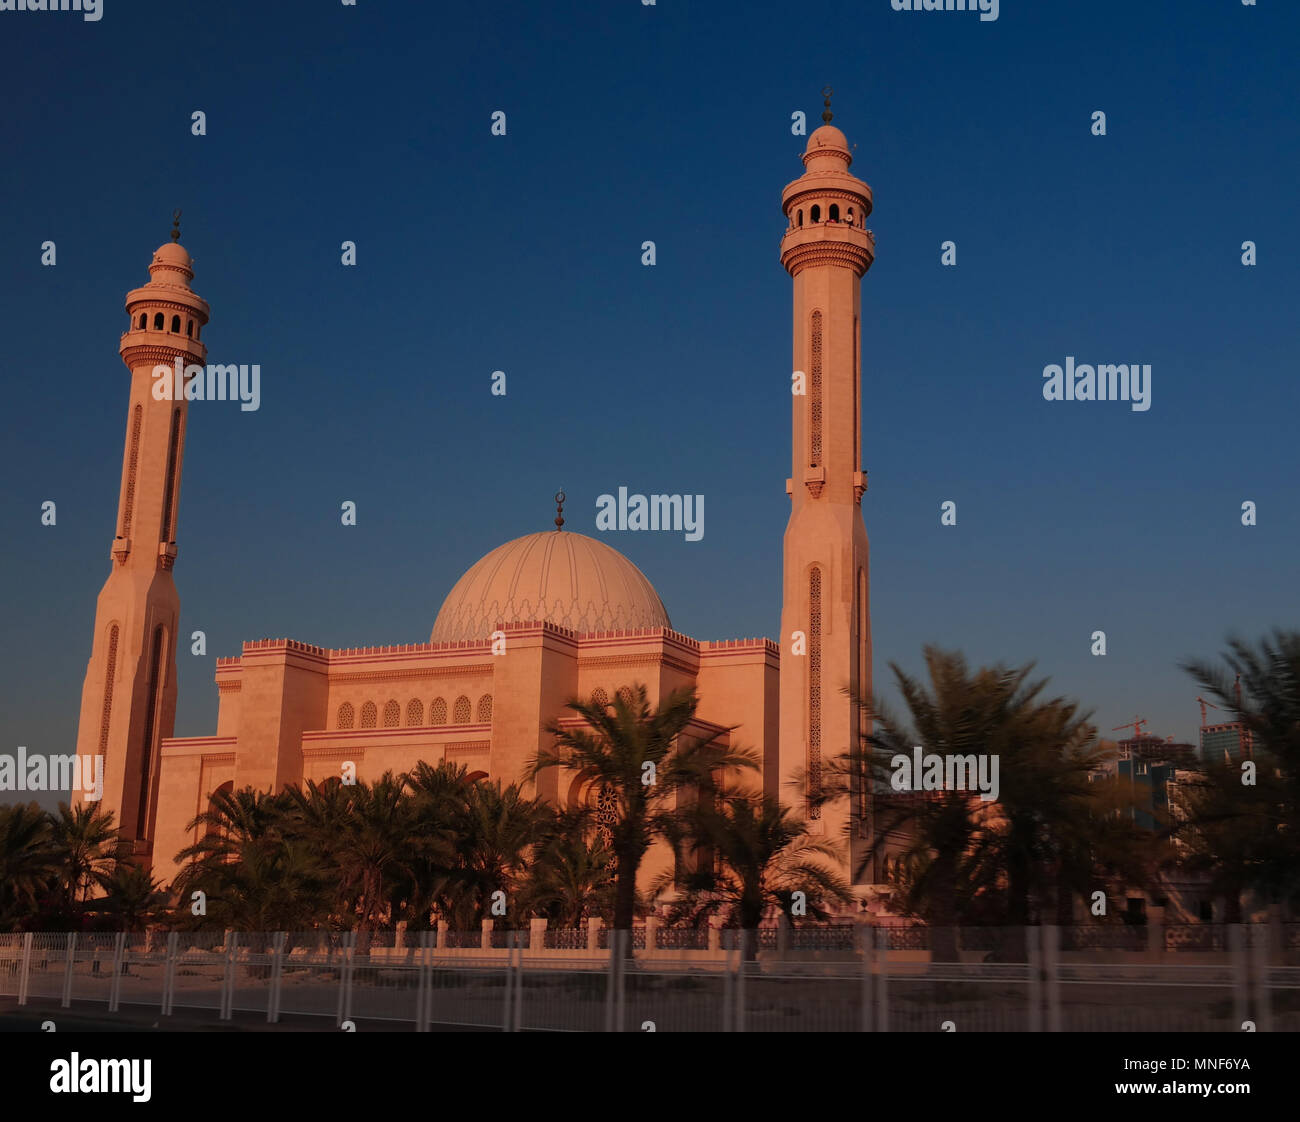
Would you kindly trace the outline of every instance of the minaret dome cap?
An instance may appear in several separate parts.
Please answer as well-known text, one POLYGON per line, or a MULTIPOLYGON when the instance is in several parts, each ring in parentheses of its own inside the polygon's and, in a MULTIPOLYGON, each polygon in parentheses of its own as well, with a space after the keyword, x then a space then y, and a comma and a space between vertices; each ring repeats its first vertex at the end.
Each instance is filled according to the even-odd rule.
POLYGON ((847 167, 852 161, 852 154, 845 134, 838 128, 829 124, 824 124, 816 129, 809 135, 803 159, 805 166, 809 166, 810 161, 822 157, 830 157, 847 167))
POLYGON ((155 252, 149 270, 153 281, 166 284, 180 284, 186 287, 193 278, 192 258, 179 242, 168 242, 159 247, 155 252))

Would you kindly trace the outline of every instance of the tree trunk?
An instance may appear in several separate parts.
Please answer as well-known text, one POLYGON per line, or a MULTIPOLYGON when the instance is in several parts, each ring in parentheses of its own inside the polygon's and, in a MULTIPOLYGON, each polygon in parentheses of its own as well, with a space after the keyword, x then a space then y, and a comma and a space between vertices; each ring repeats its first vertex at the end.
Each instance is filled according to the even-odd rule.
POLYGON ((636 877, 639 864, 638 856, 630 853, 619 853, 617 858, 616 889, 613 927, 615 931, 624 930, 628 932, 625 953, 628 958, 632 958, 632 944, 631 933, 635 912, 636 877))

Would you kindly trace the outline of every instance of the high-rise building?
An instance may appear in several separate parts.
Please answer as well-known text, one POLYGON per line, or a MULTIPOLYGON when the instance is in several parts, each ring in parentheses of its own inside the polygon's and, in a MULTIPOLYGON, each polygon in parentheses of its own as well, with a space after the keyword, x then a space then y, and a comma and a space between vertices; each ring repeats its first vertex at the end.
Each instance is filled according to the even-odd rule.
POLYGON ((1253 735, 1242 722, 1229 722, 1202 726, 1200 730, 1200 758, 1207 763, 1239 762, 1255 758, 1253 735))

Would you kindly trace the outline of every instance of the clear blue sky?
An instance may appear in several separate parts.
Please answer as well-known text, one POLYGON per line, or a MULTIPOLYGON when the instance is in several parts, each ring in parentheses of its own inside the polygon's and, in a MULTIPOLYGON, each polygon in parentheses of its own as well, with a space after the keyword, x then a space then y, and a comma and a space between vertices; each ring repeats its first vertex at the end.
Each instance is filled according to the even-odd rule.
POLYGON ((877 681, 891 659, 917 670, 925 642, 962 649, 974 663, 1032 661, 1108 729, 1143 714, 1158 735, 1195 736, 1197 689, 1175 663, 1219 651, 1225 636, 1299 624, 1296 417, 1300 7, 1288 0, 1004 2, 996 23, 963 13, 893 13, 887 0, 800 5, 609 1, 598 4, 176 3, 108 0, 100 23, 73 14, 0 13, 0 56, 9 102, 0 120, 0 369, 5 389, 0 587, 5 589, 0 751, 71 751, 97 593, 109 569, 129 382, 116 352, 125 292, 141 283, 177 205, 212 321, 205 335, 213 362, 261 363, 262 409, 192 405, 178 528, 182 632, 207 631, 207 658, 181 653, 178 736, 215 731, 214 659, 251 638, 286 636, 330 646, 426 641, 442 599, 463 570, 497 543, 551 525, 555 489, 569 492, 568 528, 594 535, 595 496, 618 488, 706 495, 705 539, 651 533, 602 535, 651 577, 678 628, 700 639, 777 634, 789 450, 790 282, 778 262, 781 187, 802 171, 791 112, 820 113, 819 88, 833 83, 835 120, 857 147, 853 170, 873 186, 878 259, 863 284, 864 445, 877 681), (1153 408, 1044 402, 1041 370, 1064 359, 1153 365, 1153 408), (359 503, 359 527, 340 527, 342 500, 359 503), (940 502, 958 502, 958 527, 940 527, 940 502), (958 267, 939 266, 943 240, 958 243, 958 267), (58 501, 58 527, 39 524, 44 499, 58 501), (1089 655, 1093 630, 1107 631, 1109 655, 1089 655), (358 243, 358 267, 339 264, 345 238, 358 243), (1258 526, 1240 525, 1242 501, 1258 503, 1258 526), (208 136, 190 135, 192 110, 207 113, 208 136), (489 135, 494 110, 507 112, 508 136, 489 135), (1258 242, 1259 265, 1240 265, 1245 239, 1258 242), (495 369, 507 371, 507 397, 489 394, 495 369), (40 266, 44 240, 57 242, 58 266, 40 266), (1090 135, 1095 109, 1108 113, 1108 136, 1090 135), (645 239, 657 242, 658 265, 640 265, 645 239))

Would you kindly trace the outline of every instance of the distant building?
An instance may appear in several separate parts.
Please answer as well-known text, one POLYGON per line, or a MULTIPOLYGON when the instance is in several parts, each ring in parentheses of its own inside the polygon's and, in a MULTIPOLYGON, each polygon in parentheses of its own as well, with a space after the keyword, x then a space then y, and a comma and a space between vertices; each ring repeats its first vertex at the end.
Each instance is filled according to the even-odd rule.
POLYGON ((1234 763, 1255 758, 1252 733, 1241 721, 1202 726, 1200 730, 1200 759, 1207 763, 1234 763))
POLYGON ((1149 735, 1118 741, 1118 758, 1105 769, 1105 774, 1113 775, 1130 786, 1135 794, 1132 818, 1140 828, 1151 831, 1165 828, 1174 812, 1170 802, 1170 785, 1178 782, 1178 773, 1188 768, 1195 759, 1195 746, 1149 735))

